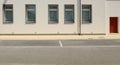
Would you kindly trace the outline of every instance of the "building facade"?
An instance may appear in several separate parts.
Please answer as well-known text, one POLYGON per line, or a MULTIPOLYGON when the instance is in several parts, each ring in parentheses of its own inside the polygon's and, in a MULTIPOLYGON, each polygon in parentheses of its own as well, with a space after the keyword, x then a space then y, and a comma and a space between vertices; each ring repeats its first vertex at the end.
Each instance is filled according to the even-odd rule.
POLYGON ((105 34, 116 33, 120 34, 120 8, 119 10, 120 4, 120 0, 0 0, 0 34, 105 34))

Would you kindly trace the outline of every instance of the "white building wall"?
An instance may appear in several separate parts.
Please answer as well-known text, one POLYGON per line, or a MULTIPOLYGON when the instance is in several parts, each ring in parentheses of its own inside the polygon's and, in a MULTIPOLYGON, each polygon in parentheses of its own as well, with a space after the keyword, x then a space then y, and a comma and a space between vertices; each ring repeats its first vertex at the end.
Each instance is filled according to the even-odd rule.
MULTIPOLYGON (((79 0, 6 0, 7 1, 6 4, 13 4, 14 19, 14 23, 12 24, 3 24, 3 15, 0 15, 0 34, 14 34, 12 33, 17 34, 78 34, 77 24, 78 22, 78 18, 80 18, 76 16, 78 16, 77 11, 78 13, 77 5, 77 1, 79 0), (36 24, 25 24, 25 4, 36 4, 36 24), (57 24, 48 24, 48 4, 58 4, 59 6, 59 23, 57 24), (74 6, 75 10, 75 23, 73 24, 64 24, 64 5, 67 4, 74 4, 75 8, 74 6)), ((2 7, 4 3, 5 0, 1 0, 0 1, 0 14, 4 13, 3 12, 2 7)))
POLYGON ((110 17, 118 17, 119 18, 118 23, 118 31, 120 34, 120 0, 107 0, 106 5, 106 11, 107 9, 106 14, 107 16, 106 17, 107 22, 106 25, 107 23, 106 29, 108 35, 110 32, 110 17))
POLYGON ((106 23, 105 18, 105 0, 82 0, 81 3, 84 4, 92 5, 92 23, 88 24, 83 24, 81 19, 81 34, 105 34, 106 33, 105 28, 105 21, 106 23))
POLYGON ((120 34, 120 8, 119 10, 120 5, 120 1, 118 0, 85 0, 6 0, 6 2, 4 3, 5 0, 0 0, 0 30, 0 34, 79 34, 77 33, 84 34, 109 34, 110 32, 109 33, 110 28, 109 24, 109 17, 119 17, 119 21, 118 26, 119 32, 120 34), (27 4, 35 4, 36 6, 36 24, 25 24, 25 5, 27 4), (59 23, 57 24, 48 24, 48 5, 51 4, 57 4, 59 7, 59 23), (64 5, 67 4, 74 4, 75 16, 75 23, 73 24, 64 24, 64 5), (13 24, 3 24, 3 4, 14 4, 13 5, 14 19, 13 24), (92 23, 88 24, 82 23, 82 11, 81 4, 92 5, 92 23))

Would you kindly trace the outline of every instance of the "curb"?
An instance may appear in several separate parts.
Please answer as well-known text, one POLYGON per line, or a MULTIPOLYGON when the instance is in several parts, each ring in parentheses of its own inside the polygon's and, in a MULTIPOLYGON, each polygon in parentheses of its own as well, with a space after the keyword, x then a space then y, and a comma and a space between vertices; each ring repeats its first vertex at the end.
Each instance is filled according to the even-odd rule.
POLYGON ((120 35, 37 35, 39 36, 33 35, 13 35, 15 36, 7 35, 2 35, 1 37, 0 35, 0 40, 88 40, 101 39, 120 39, 120 35))

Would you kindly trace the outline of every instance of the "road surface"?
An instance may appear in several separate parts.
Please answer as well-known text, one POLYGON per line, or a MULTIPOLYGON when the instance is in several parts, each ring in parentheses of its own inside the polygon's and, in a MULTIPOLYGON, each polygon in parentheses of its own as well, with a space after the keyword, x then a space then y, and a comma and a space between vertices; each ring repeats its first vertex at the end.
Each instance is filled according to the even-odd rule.
POLYGON ((120 40, 94 40, 90 39, 92 40, 0 40, 0 65, 120 65, 120 40))

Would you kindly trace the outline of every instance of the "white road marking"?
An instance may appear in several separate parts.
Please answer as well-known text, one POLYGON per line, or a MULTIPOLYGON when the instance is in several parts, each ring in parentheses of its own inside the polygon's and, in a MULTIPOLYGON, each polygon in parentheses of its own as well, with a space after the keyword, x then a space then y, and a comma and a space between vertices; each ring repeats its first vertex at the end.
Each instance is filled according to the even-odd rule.
POLYGON ((59 41, 60 47, 62 47, 63 49, 63 45, 60 39, 59 41))

